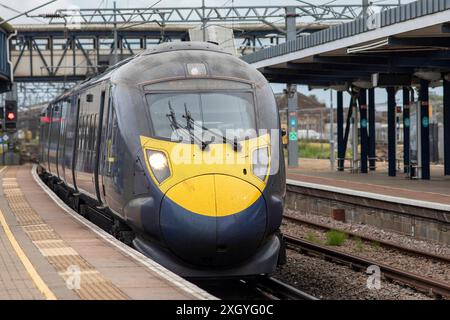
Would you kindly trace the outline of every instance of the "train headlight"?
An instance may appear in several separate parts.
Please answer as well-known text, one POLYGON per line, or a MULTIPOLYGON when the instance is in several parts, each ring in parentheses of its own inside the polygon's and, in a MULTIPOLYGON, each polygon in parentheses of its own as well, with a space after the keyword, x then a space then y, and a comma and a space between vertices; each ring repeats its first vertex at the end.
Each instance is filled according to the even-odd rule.
POLYGON ((252 154, 252 170, 253 174, 259 178, 264 181, 267 175, 269 166, 269 152, 268 147, 265 147, 254 150, 252 154))
POLYGON ((170 176, 170 169, 167 157, 166 156, 163 152, 151 150, 147 150, 147 156, 149 164, 154 176, 159 183, 161 183, 165 180, 170 176))

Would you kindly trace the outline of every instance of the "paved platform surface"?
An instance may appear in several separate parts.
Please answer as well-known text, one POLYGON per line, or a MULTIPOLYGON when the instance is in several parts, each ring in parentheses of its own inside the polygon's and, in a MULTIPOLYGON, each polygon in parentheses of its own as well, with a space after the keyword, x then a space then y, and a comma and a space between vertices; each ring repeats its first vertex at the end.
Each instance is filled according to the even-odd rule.
POLYGON ((151 260, 121 243, 72 212, 45 190, 39 181, 33 177, 31 165, 12 167, 4 167, 0 169, 0 299, 183 299, 207 299, 214 298, 199 288, 170 272, 151 260))
POLYGON ((297 169, 288 168, 287 177, 289 179, 329 186, 379 194, 383 195, 429 202, 447 205, 450 205, 450 177, 443 176, 439 167, 433 169, 431 180, 412 180, 408 178, 400 171, 396 177, 389 177, 385 171, 381 170, 365 174, 357 173, 331 171, 327 169, 320 170, 316 169, 309 169, 304 167, 297 169))

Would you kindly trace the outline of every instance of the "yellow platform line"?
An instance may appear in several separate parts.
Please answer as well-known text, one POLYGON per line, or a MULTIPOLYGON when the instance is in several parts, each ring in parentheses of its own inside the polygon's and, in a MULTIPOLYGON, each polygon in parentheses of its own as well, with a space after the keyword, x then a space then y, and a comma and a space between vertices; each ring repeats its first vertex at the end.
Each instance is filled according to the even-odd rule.
POLYGON ((49 288, 40 276, 24 252, 15 238, 8 225, 6 221, 2 211, 0 209, 0 223, 2 226, 8 239, 20 260, 34 283, 38 289, 44 296, 48 300, 55 300, 57 299, 53 292, 49 288))

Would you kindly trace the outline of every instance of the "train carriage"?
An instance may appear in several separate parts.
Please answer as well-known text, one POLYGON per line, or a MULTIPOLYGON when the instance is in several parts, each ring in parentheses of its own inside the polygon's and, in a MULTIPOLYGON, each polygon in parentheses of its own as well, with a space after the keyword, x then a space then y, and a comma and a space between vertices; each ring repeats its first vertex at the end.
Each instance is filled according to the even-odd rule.
POLYGON ((104 228, 161 264, 183 276, 194 277, 233 276, 270 274, 283 257, 282 238, 279 231, 282 217, 285 188, 285 173, 277 108, 270 85, 258 71, 241 60, 208 43, 181 42, 163 44, 122 62, 102 74, 79 85, 51 102, 43 111, 41 117, 41 145, 40 172, 49 185, 75 209, 104 228))

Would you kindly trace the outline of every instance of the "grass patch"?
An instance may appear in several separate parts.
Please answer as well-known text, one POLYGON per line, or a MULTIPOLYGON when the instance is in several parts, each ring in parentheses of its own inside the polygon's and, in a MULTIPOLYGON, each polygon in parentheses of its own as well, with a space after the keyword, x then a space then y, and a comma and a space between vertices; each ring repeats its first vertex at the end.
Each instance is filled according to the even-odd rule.
POLYGON ((380 247, 380 243, 377 241, 372 241, 371 244, 374 248, 379 248, 380 247))
POLYGON ((329 144, 327 143, 322 143, 301 141, 299 143, 299 156, 303 158, 322 159, 329 159, 330 155, 329 144))
POLYGON ((326 237, 327 239, 326 244, 328 245, 335 246, 339 246, 343 244, 347 238, 348 237, 347 234, 341 231, 335 230, 331 230, 326 233, 326 237))
POLYGON ((318 244, 320 244, 321 241, 320 240, 314 233, 310 232, 309 231, 306 235, 305 239, 310 242, 318 244))
POLYGON ((356 236, 354 237, 353 238, 353 239, 355 243, 356 247, 358 251, 363 251, 363 241, 360 237, 356 236))

